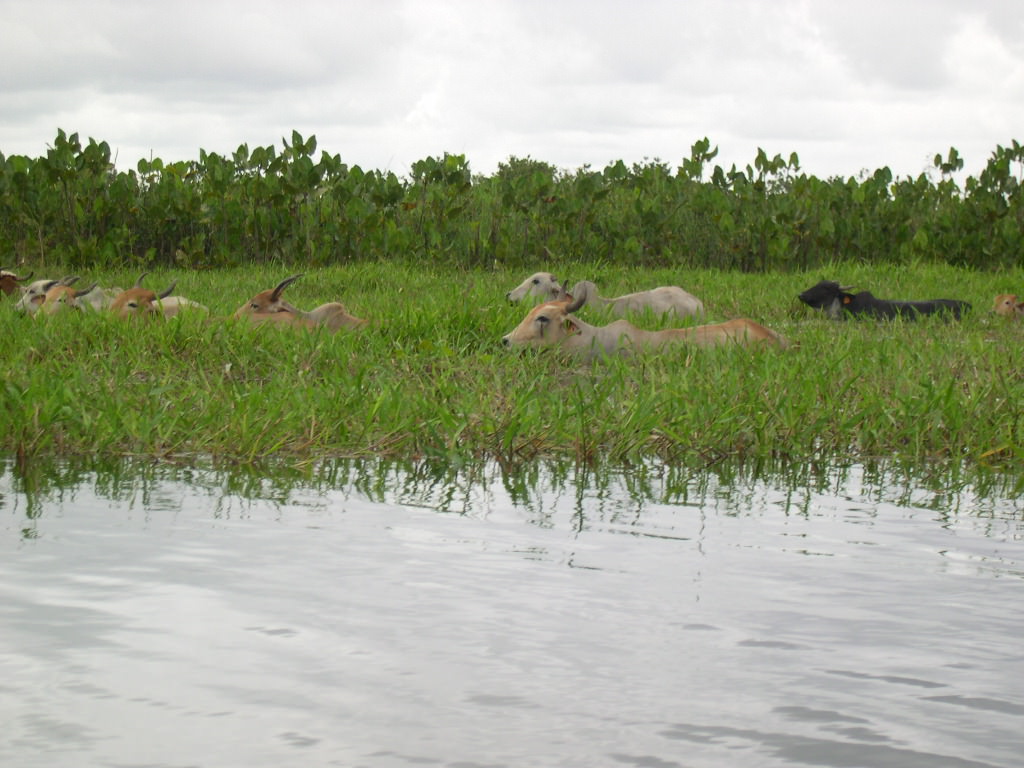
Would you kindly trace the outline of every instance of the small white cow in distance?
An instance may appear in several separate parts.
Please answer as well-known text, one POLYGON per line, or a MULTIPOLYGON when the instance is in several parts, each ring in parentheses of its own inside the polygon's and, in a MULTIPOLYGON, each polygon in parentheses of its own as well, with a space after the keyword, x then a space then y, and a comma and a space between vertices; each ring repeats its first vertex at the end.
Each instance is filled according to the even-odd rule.
POLYGON ((264 290, 253 297, 234 313, 235 318, 247 318, 250 322, 258 324, 270 324, 309 329, 323 328, 332 331, 337 331, 343 328, 352 329, 361 328, 367 324, 366 320, 351 315, 341 303, 331 302, 323 304, 311 311, 300 310, 281 298, 284 289, 303 275, 297 274, 282 281, 273 289, 264 290))
POLYGON ((577 298, 581 295, 585 295, 584 303, 597 307, 609 306, 615 314, 620 316, 647 311, 660 315, 674 314, 678 317, 703 316, 704 308, 702 301, 678 286, 664 286, 611 298, 601 297, 595 284, 590 281, 579 281, 569 293, 564 288, 551 273, 538 272, 524 280, 521 284, 506 294, 508 301, 517 302, 527 297, 539 297, 546 301, 555 301, 577 298))
POLYGON ((586 323, 571 314, 582 306, 581 298, 571 300, 548 302, 535 307, 513 331, 502 338, 504 346, 557 347, 590 360, 599 354, 611 355, 658 350, 672 344, 690 345, 702 348, 730 345, 753 347, 774 346, 784 349, 790 346, 789 342, 778 333, 749 319, 740 318, 716 324, 652 331, 638 329, 625 320, 618 320, 606 326, 594 326, 586 323))

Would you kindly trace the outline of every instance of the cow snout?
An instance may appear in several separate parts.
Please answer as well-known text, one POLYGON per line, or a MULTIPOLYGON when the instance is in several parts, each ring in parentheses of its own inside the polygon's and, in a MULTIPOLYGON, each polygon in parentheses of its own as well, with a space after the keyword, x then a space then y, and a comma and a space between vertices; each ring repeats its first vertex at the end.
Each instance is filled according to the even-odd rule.
POLYGON ((508 336, 504 336, 501 340, 502 345, 507 348, 508 347, 512 345, 508 336))

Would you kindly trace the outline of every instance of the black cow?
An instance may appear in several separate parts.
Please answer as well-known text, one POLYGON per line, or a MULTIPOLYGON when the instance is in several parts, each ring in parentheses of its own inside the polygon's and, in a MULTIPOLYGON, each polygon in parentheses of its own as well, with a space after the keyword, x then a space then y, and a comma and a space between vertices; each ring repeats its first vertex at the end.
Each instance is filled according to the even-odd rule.
POLYGON ((878 299, 870 291, 864 291, 853 294, 849 293, 850 287, 842 287, 835 281, 822 281, 800 294, 798 298, 803 302, 813 308, 820 309, 833 319, 843 319, 847 313, 856 317, 863 316, 890 319, 899 317, 909 320, 915 319, 918 315, 933 314, 947 314, 957 319, 972 307, 968 302, 951 299, 938 299, 919 301, 905 301, 878 299))

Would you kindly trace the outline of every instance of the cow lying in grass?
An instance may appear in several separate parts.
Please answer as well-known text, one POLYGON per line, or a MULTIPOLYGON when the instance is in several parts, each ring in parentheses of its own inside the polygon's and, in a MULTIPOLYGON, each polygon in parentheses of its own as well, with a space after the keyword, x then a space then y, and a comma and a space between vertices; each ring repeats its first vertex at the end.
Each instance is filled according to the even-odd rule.
POLYGON ((856 294, 849 293, 850 287, 841 287, 839 283, 831 281, 822 281, 797 296, 801 301, 813 308, 822 310, 832 319, 842 319, 849 315, 856 317, 870 317, 888 319, 900 318, 912 320, 921 315, 940 314, 959 319, 964 312, 970 310, 971 305, 964 301, 952 299, 937 299, 918 301, 910 301, 878 299, 870 291, 863 291, 856 294))
POLYGON ((702 301, 678 286, 664 286, 611 298, 601 297, 594 283, 590 281, 581 281, 576 283, 572 290, 572 296, 576 298, 583 297, 584 303, 597 307, 611 307, 614 314, 622 316, 628 313, 639 313, 650 311, 656 314, 674 314, 679 318, 692 316, 701 317, 705 313, 702 301))
POLYGON ((1017 295, 1007 294, 1003 294, 995 296, 993 310, 997 314, 1014 319, 1024 316, 1024 302, 1020 302, 1017 295))
POLYGON ((92 293, 98 293, 95 283, 88 288, 77 290, 72 286, 80 278, 76 276, 71 278, 66 278, 60 281, 52 281, 50 286, 46 290, 39 312, 43 314, 53 314, 66 308, 77 309, 85 305, 82 298, 92 293))
POLYGON ((71 309, 98 312, 109 309, 116 298, 124 292, 121 288, 114 287, 108 288, 101 288, 95 282, 88 288, 80 290, 73 289, 73 284, 78 281, 80 277, 75 276, 66 278, 60 281, 51 281, 51 286, 47 289, 42 302, 38 307, 38 313, 48 315, 55 314, 65 309, 71 309))
POLYGON ((367 324, 366 320, 352 316, 340 302, 329 302, 309 311, 300 310, 282 298, 283 290, 303 275, 297 274, 282 281, 273 289, 265 290, 257 294, 235 311, 235 318, 246 318, 253 323, 303 328, 310 330, 321 328, 332 331, 361 328, 367 324))
POLYGON ((22 294, 15 306, 15 310, 33 315, 41 308, 45 300, 46 292, 56 285, 71 285, 79 278, 75 276, 67 276, 58 280, 39 279, 22 288, 22 294))
POLYGON ((143 278, 149 273, 143 273, 138 279, 133 287, 122 292, 110 303, 109 309, 115 316, 123 318, 144 317, 158 317, 169 318, 177 316, 182 310, 197 310, 203 312, 209 312, 205 306, 182 296, 171 296, 177 281, 175 281, 163 292, 159 294, 142 286, 143 278))
POLYGON ((572 315, 584 304, 580 298, 545 303, 535 307, 513 331, 503 337, 502 342, 506 347, 525 346, 538 347, 555 346, 590 359, 601 354, 611 355, 656 350, 671 344, 690 345, 703 348, 730 345, 755 347, 770 346, 788 348, 789 342, 778 333, 746 318, 740 318, 721 323, 684 328, 649 331, 637 328, 625 320, 618 320, 606 326, 593 326, 572 315))
POLYGON ((506 294, 508 301, 517 302, 528 297, 539 297, 547 301, 571 300, 585 294, 585 302, 596 307, 609 306, 616 315, 623 316, 627 314, 648 311, 658 314, 674 313, 677 317, 702 316, 705 310, 702 301, 678 286, 664 286, 611 298, 601 297, 596 286, 592 281, 578 281, 569 294, 551 273, 538 272, 524 280, 521 284, 506 294))

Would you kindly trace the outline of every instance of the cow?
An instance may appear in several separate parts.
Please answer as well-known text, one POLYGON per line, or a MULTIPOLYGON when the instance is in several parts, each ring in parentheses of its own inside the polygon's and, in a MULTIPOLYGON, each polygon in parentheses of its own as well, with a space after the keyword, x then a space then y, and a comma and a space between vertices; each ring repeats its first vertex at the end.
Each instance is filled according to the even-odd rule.
POLYGON ((937 299, 918 301, 910 301, 878 299, 870 291, 862 291, 855 294, 849 293, 851 286, 840 286, 838 282, 824 280, 800 294, 798 298, 810 307, 821 310, 832 319, 843 319, 848 315, 856 317, 870 317, 888 319, 903 318, 911 321, 921 315, 937 314, 958 319, 972 307, 968 302, 954 299, 937 299))
POLYGON ((0 269, 0 294, 5 295, 11 295, 20 289, 19 284, 29 279, 33 276, 34 272, 31 272, 27 275, 23 277, 18 277, 16 273, 5 269, 0 269))
POLYGON ((611 298, 605 298, 598 295, 598 290, 592 281, 578 281, 569 294, 573 297, 583 297, 584 304, 590 304, 596 306, 610 306, 614 314, 621 316, 631 313, 641 313, 648 310, 658 315, 674 313, 679 318, 691 316, 700 317, 705 313, 702 301, 678 286, 664 286, 611 298))
POLYGON ((96 282, 86 289, 76 290, 72 285, 80 278, 76 277, 61 281, 51 281, 51 285, 46 290, 43 301, 36 316, 53 314, 66 308, 79 309, 87 305, 91 310, 92 305, 83 300, 88 294, 99 293, 96 282))
POLYGON ((1017 295, 1007 294, 1000 294, 995 297, 994 302, 993 311, 997 314, 1013 319, 1017 319, 1024 315, 1024 302, 1020 302, 1017 295))
POLYGON ((563 300, 567 298, 566 292, 553 274, 545 272, 538 272, 525 279, 519 286, 506 293, 506 299, 511 302, 518 302, 527 297, 540 297, 546 301, 563 300))
POLYGON ((337 331, 343 328, 353 329, 365 326, 367 321, 349 314, 342 303, 334 302, 325 303, 310 311, 300 310, 281 298, 283 290, 302 276, 301 272, 282 281, 273 289, 265 290, 257 294, 235 311, 235 318, 247 318, 250 322, 258 324, 270 324, 309 329, 324 328, 331 331, 337 331))
POLYGON ((593 281, 578 281, 570 292, 566 290, 551 273, 539 272, 532 275, 506 294, 507 301, 517 302, 527 297, 538 297, 546 301, 571 300, 581 292, 586 292, 586 303, 598 307, 610 306, 614 314, 621 316, 631 313, 641 313, 647 310, 659 315, 673 313, 678 317, 703 316, 704 308, 702 301, 678 286, 664 286, 611 298, 601 297, 593 281))
POLYGON ((34 281, 22 289, 22 294, 15 306, 15 310, 32 315, 36 313, 44 303, 46 292, 56 284, 70 285, 80 278, 76 276, 67 276, 57 281, 44 279, 34 281))
POLYGON ((158 316, 169 318, 177 316, 181 310, 186 309, 208 312, 207 307, 184 297, 178 296, 170 296, 176 284, 175 280, 163 293, 157 294, 151 290, 142 287, 143 278, 148 274, 144 272, 138 279, 133 287, 122 292, 111 302, 109 309, 114 315, 124 318, 139 316, 158 316))
POLYGON ((542 303, 531 310, 517 327, 501 339, 504 347, 548 347, 555 346, 589 360, 602 354, 610 355, 657 350, 672 344, 684 344, 702 348, 730 345, 757 347, 773 346, 785 349, 791 344, 778 333, 749 319, 739 318, 721 323, 655 331, 642 330, 621 319, 605 326, 593 326, 572 315, 585 303, 580 297, 574 299, 542 303))

